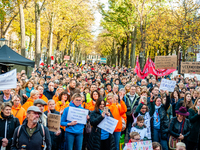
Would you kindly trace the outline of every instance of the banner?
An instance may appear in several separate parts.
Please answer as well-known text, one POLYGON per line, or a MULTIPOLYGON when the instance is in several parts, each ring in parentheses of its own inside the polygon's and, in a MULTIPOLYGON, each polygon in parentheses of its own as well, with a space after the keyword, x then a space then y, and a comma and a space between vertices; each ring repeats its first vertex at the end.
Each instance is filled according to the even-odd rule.
POLYGON ((84 124, 86 124, 87 118, 87 116, 89 112, 90 111, 86 109, 82 109, 73 107, 69 107, 68 115, 67 116, 67 120, 70 121, 77 121, 77 123, 84 124))
POLYGON ((156 56, 155 59, 155 69, 177 69, 177 57, 176 55, 172 55, 170 56, 156 56))
POLYGON ((64 60, 70 60, 70 56, 65 55, 64 58, 64 60))
POLYGON ((47 123, 49 131, 56 132, 60 129, 60 127, 61 115, 54 114, 50 113, 48 113, 47 123))
POLYGON ((129 143, 125 144, 126 146, 125 145, 126 150, 153 150, 152 143, 152 141, 148 140, 150 141, 144 141, 129 143))
POLYGON ((105 118, 99 123, 98 127, 110 133, 110 134, 114 134, 113 133, 117 125, 118 122, 119 121, 111 117, 105 116, 105 118))
POLYGON ((175 71, 177 70, 175 69, 155 69, 155 65, 153 61, 149 58, 146 63, 144 67, 143 72, 141 72, 139 61, 137 56, 137 58, 135 70, 135 72, 138 76, 139 77, 142 79, 143 79, 150 74, 157 76, 164 76, 169 74, 175 71))
POLYGON ((16 88, 17 84, 17 80, 16 77, 17 79, 16 74, 17 70, 15 69, 13 70, 8 72, 0 75, 0 91, 8 89, 16 88))
POLYGON ((189 73, 200 74, 200 62, 181 62, 181 74, 189 73))
POLYGON ((196 61, 199 62, 200 60, 200 53, 197 53, 196 56, 197 56, 196 61))

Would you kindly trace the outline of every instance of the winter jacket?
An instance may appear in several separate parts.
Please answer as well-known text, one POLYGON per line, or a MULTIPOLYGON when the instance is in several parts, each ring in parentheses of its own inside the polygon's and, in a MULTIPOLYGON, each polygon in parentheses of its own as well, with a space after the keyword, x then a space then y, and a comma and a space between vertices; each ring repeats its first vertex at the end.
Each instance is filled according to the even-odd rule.
POLYGON ((20 103, 19 105, 16 109, 13 105, 12 108, 12 110, 11 111, 13 115, 14 116, 19 119, 20 124, 21 126, 23 122, 26 117, 26 111, 25 110, 21 105, 20 103))
POLYGON ((140 97, 139 98, 138 94, 135 93, 135 96, 133 101, 130 100, 130 93, 128 93, 125 95, 126 99, 127 102, 130 107, 129 112, 128 110, 126 114, 128 115, 126 116, 130 116, 133 112, 133 110, 134 106, 138 105, 138 104, 140 97))
MULTIPOLYGON (((26 149, 29 150, 43 150, 43 147, 42 147, 44 143, 43 142, 43 131, 41 125, 38 123, 36 127, 36 129, 31 137, 29 135, 27 132, 26 128, 27 126, 27 120, 21 127, 21 128, 18 135, 18 129, 19 127, 15 129, 14 136, 13 134, 12 150, 18 150, 22 148, 22 145, 26 145, 26 149), (18 145, 17 142, 17 138, 18 140, 18 145)), ((51 150, 51 141, 49 132, 48 128, 43 126, 44 127, 45 137, 45 142, 47 147, 46 150, 51 150)))
POLYGON ((91 110, 89 111, 94 111, 95 107, 95 105, 92 99, 89 103, 86 103, 85 108, 86 109, 91 110))
MULTIPOLYGON (((18 118, 16 118, 12 115, 8 116, 10 117, 5 118, 2 112, 0 114, 0 141, 1 141, 3 140, 1 139, 5 138, 5 125, 7 121, 7 132, 6 137, 8 140, 8 144, 6 148, 6 150, 10 150, 11 148, 12 141, 13 135, 13 134, 15 130, 20 124, 18 118)), ((1 142, 0 143, 0 147, 2 146, 2 142, 1 142)))
POLYGON ((57 101, 56 103, 55 110, 59 112, 62 110, 63 110, 67 107, 69 107, 69 102, 67 100, 63 106, 63 103, 61 101, 57 101))
POLYGON ((177 117, 175 117, 171 119, 169 126, 169 134, 176 138, 178 138, 180 134, 180 129, 183 131, 181 132, 184 137, 184 141, 186 144, 186 141, 190 133, 190 125, 191 127, 189 119, 185 119, 184 125, 182 130, 182 125, 180 128, 180 123, 177 119, 177 117))
MULTIPOLYGON (((89 138, 88 143, 87 149, 90 150, 100 150, 101 146, 101 129, 96 126, 105 118, 99 113, 101 112, 93 111, 90 115, 90 123, 92 127, 92 130, 89 138)), ((109 147, 110 145, 109 149, 112 150, 116 150, 115 145, 114 137, 113 134, 109 134, 109 147)), ((112 118, 112 113, 111 116, 112 118)))
POLYGON ((33 106, 34 100, 30 98, 28 98, 28 100, 24 103, 22 107, 24 108, 27 113, 27 109, 31 106, 33 106))
MULTIPOLYGON (((82 124, 76 123, 78 124, 71 126, 66 125, 72 121, 69 121, 66 119, 68 114, 69 108, 68 106, 66 109, 65 108, 62 116, 61 119, 61 126, 65 126, 65 128, 66 126, 65 131, 74 134, 72 133, 81 134, 83 133, 84 125, 82 124)), ((70 107, 74 107, 82 109, 85 109, 80 106, 82 105, 78 106, 74 105, 73 101, 71 101, 69 105, 70 107)))
POLYGON ((116 127, 114 131, 115 132, 121 132, 122 128, 122 116, 125 112, 126 114, 127 109, 125 104, 124 101, 120 101, 120 104, 117 104, 117 105, 113 103, 114 104, 107 104, 107 106, 110 110, 113 116, 116 120, 118 120, 117 126, 116 127))
MULTIPOLYGON (((55 132, 49 131, 51 139, 51 149, 54 150, 58 150, 60 145, 60 136, 62 135, 57 136, 56 137, 55 132)), ((54 114, 60 115, 60 112, 59 112, 55 110, 51 110, 51 113, 54 114)), ((47 117, 48 115, 48 111, 45 111, 44 113, 47 117)))
POLYGON ((200 130, 199 131, 200 127, 200 115, 197 114, 199 113, 194 110, 190 108, 189 111, 190 115, 188 117, 189 121, 190 119, 191 127, 190 134, 188 138, 186 139, 189 141, 194 143, 198 143, 199 142, 199 138, 200 130))
MULTIPOLYGON (((48 103, 48 98, 43 94, 41 95, 40 95, 39 99, 41 99, 47 103, 48 103)), ((46 104, 44 107, 44 112, 48 110, 48 106, 46 104)))
POLYGON ((137 126, 136 122, 131 129, 131 132, 136 132, 140 134, 140 140, 148 140, 147 135, 147 129, 145 124, 142 128, 141 126, 141 128, 137 126))
POLYGON ((52 99, 55 94, 55 91, 51 92, 51 90, 50 92, 48 88, 47 90, 45 90, 43 94, 48 98, 48 100, 52 99))
MULTIPOLYGON (((161 137, 163 140, 167 140, 168 136, 168 130, 169 120, 167 116, 167 112, 166 112, 170 104, 170 98, 168 95, 167 98, 165 105, 161 104, 161 106, 158 110, 158 114, 160 119, 160 125, 161 137)), ((153 123, 154 119, 154 117, 152 117, 151 120, 151 130, 152 140, 154 136, 153 128, 154 129, 153 123)), ((153 101, 154 105, 153 107, 155 107, 155 101, 154 103, 153 101)), ((151 105, 150 109, 153 109, 151 105)))

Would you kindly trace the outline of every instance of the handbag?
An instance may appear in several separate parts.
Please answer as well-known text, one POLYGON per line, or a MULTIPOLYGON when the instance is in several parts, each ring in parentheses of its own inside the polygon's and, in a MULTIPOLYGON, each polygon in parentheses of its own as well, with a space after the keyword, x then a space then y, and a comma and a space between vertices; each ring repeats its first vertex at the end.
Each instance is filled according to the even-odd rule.
POLYGON ((87 134, 91 133, 91 125, 89 120, 86 124, 86 133, 89 133, 87 134))
MULTIPOLYGON (((169 148, 172 150, 176 150, 176 144, 179 142, 181 142, 181 140, 176 138, 171 135, 170 134, 169 141, 169 148)), ((181 132, 182 133, 185 121, 184 119, 183 122, 181 132)))

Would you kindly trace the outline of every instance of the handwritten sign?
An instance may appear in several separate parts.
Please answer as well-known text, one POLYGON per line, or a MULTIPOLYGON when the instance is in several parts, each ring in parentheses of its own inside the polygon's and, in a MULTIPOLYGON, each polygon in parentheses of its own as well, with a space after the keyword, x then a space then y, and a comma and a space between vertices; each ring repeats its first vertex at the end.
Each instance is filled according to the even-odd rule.
POLYGON ((160 86, 160 90, 165 90, 163 91, 168 90, 169 92, 173 92, 176 84, 176 81, 164 79, 162 79, 160 86))
POLYGON ((112 134, 113 134, 114 131, 117 125, 118 122, 119 121, 111 117, 105 116, 105 118, 99 123, 98 127, 112 134))
POLYGON ((0 75, 0 91, 13 88, 16 88, 17 84, 16 75, 16 69, 13 70, 8 72, 0 75))
POLYGON ((87 118, 87 116, 89 112, 90 111, 86 109, 82 109, 73 107, 69 107, 68 115, 67 116, 67 120, 70 121, 77 121, 77 123, 84 124, 86 124, 87 118))
POLYGON ((155 69, 177 69, 177 56, 175 55, 171 55, 173 56, 156 56, 155 59, 155 69))
POLYGON ((189 73, 193 73, 200 74, 200 62, 181 62, 181 72, 182 74, 189 73))
POLYGON ((54 114, 50 113, 48 113, 47 123, 49 130, 53 132, 57 132, 60 128, 60 125, 61 115, 54 114))
POLYGON ((199 62, 200 60, 200 53, 196 53, 198 54, 195 56, 197 56, 196 61, 199 62))
POLYGON ((139 142, 127 143, 125 144, 125 148, 123 149, 128 150, 153 150, 152 143, 152 141, 141 141, 139 142))

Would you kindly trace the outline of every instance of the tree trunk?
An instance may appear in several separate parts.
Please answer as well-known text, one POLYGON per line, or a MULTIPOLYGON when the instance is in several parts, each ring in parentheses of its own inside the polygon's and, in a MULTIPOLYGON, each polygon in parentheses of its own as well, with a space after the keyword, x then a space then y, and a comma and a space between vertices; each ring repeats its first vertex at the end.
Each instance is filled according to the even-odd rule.
POLYGON ((134 68, 135 62, 135 54, 136 40, 137 31, 137 27, 135 25, 134 31, 131 32, 131 60, 130 58, 131 62, 131 67, 134 68))
POLYGON ((127 40, 126 51, 126 55, 125 66, 128 67, 129 65, 129 39, 130 37, 128 32, 127 36, 127 40))
POLYGON ((41 53, 41 43, 40 28, 40 16, 39 3, 35 2, 35 21, 36 27, 35 25, 36 29, 35 27, 36 31, 35 42, 35 63, 37 66, 38 67, 39 65, 41 53))
POLYGON ((49 34, 48 39, 49 37, 48 44, 48 50, 47 48, 48 53, 47 64, 50 64, 51 62, 52 51, 53 39, 53 15, 51 15, 51 20, 49 24, 49 34))
POLYGON ((115 65, 115 58, 116 60, 115 53, 115 44, 113 39, 112 53, 111 58, 111 65, 115 65))
POLYGON ((116 65, 120 66, 120 48, 118 47, 117 49, 118 53, 117 51, 118 55, 118 64, 116 65))
POLYGON ((121 56, 121 67, 123 67, 123 66, 124 62, 123 64, 124 60, 124 51, 125 45, 124 40, 121 46, 122 47, 121 56))
POLYGON ((25 26, 24 15, 23 8, 22 4, 19 4, 19 9, 20 19, 20 23, 21 37, 21 54, 24 58, 25 56, 26 47, 25 44, 25 26))

